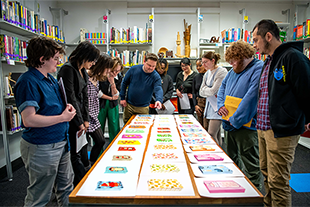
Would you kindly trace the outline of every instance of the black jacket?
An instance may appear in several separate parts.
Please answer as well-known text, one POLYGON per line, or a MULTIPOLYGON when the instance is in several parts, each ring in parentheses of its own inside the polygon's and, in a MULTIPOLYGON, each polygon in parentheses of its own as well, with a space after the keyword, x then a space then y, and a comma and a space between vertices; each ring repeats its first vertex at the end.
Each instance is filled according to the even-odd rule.
POLYGON ((88 100, 88 91, 87 87, 88 79, 88 75, 85 69, 83 67, 82 71, 84 78, 81 76, 77 67, 72 66, 71 63, 68 62, 63 65, 58 73, 57 77, 58 81, 60 77, 62 77, 64 84, 68 103, 72 104, 73 106, 76 110, 76 114, 72 120, 70 121, 70 125, 71 127, 73 123, 73 126, 77 127, 84 123, 84 121, 89 121, 88 100))
MULTIPOLYGON (((167 75, 159 75, 161 76, 161 80, 163 93, 163 103, 166 102, 166 101, 171 99, 173 92, 174 88, 173 83, 173 81, 170 75, 166 74, 167 75)), ((155 102, 155 95, 153 94, 151 102, 151 104, 154 104, 155 102)))
POLYGON ((197 105, 197 97, 202 98, 204 98, 199 95, 199 93, 200 87, 202 83, 203 77, 205 73, 200 73, 196 75, 193 80, 192 87, 193 102, 194 106, 197 105))
MULTIPOLYGON (((268 76, 269 113, 272 130, 274 131, 275 137, 281 137, 299 135, 304 132, 304 125, 310 121, 310 109, 309 105, 310 101, 310 60, 302 53, 303 47, 303 42, 290 42, 281 44, 275 51, 273 55, 268 76)), ((263 68, 265 68, 267 61, 266 61, 263 68)))
MULTIPOLYGON (((99 82, 99 88, 104 94, 108 96, 112 96, 111 91, 111 86, 108 80, 105 81, 99 82)), ((118 73, 117 78, 118 76, 117 80, 115 77, 114 80, 116 87, 117 90, 120 91, 122 81, 123 77, 124 76, 120 73, 118 73)), ((113 108, 117 106, 118 104, 118 100, 112 100, 114 101, 109 101, 110 108, 113 108)), ((100 108, 104 108, 106 103, 106 99, 100 98, 100 108)))
POLYGON ((182 93, 192 93, 192 85, 194 77, 198 74, 197 72, 193 71, 193 73, 187 77, 187 78, 184 82, 184 78, 183 71, 180 71, 177 76, 176 80, 176 84, 175 88, 179 90, 182 93))

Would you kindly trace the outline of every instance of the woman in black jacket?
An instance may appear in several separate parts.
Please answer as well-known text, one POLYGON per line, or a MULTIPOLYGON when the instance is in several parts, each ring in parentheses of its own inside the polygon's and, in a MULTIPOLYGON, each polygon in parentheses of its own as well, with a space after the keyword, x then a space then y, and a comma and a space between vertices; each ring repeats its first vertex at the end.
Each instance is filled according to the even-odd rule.
POLYGON ((183 71, 180 71, 177 76, 176 81, 176 91, 178 98, 178 113, 181 114, 194 114, 195 107, 193 102, 192 87, 194 77, 197 75, 197 72, 193 71, 192 72, 190 60, 188 58, 184 58, 180 61, 180 65, 183 71), (180 103, 180 99, 182 99, 184 95, 187 95, 189 99, 190 107, 189 109, 182 109, 180 103))
MULTIPOLYGON (((174 90, 173 85, 173 81, 170 75, 167 74, 168 68, 168 63, 166 59, 161 59, 163 58, 159 59, 156 66, 156 70, 160 76, 161 78, 162 87, 163 91, 163 103, 164 103, 172 97, 173 91, 174 90)), ((152 98, 149 108, 149 113, 152 114, 157 114, 157 113, 154 106, 155 101, 155 97, 153 95, 152 98)), ((163 107, 162 109, 164 109, 164 104, 163 107)))
POLYGON ((81 151, 76 152, 76 135, 81 136, 84 132, 85 134, 88 127, 89 127, 88 94, 87 83, 88 85, 88 75, 86 70, 88 70, 95 64, 99 57, 100 53, 99 49, 91 43, 87 41, 84 41, 79 44, 71 54, 69 57, 69 61, 62 66, 58 74, 58 79, 62 77, 64 85, 68 103, 72 104, 76 110, 76 114, 74 118, 69 122, 69 136, 71 151, 71 160, 73 168, 75 174, 74 181, 74 185, 76 186, 86 173, 83 163, 81 159, 81 151))

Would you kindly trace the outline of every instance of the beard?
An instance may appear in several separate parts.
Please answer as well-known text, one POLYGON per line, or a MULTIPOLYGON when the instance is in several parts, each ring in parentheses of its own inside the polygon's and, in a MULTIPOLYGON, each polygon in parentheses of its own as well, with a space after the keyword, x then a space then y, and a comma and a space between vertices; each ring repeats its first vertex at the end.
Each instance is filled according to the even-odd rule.
POLYGON ((242 72, 243 70, 243 68, 244 64, 242 60, 239 60, 237 66, 234 68, 233 69, 236 74, 237 72, 237 74, 242 72))
POLYGON ((268 42, 264 39, 264 44, 265 42, 264 48, 261 54, 264 55, 268 55, 269 53, 268 54, 270 47, 270 43, 268 42))

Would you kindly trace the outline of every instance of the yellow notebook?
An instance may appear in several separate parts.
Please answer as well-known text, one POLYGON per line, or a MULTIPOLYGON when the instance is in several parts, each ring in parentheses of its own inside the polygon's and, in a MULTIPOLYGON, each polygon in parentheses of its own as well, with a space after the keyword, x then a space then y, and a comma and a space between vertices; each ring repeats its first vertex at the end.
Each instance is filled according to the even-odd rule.
MULTIPOLYGON (((228 111, 228 115, 226 116, 222 116, 222 119, 227 120, 235 113, 239 105, 242 100, 243 99, 231 96, 226 96, 226 98, 224 104, 228 111)), ((251 127, 252 119, 247 123, 242 126, 251 127)))

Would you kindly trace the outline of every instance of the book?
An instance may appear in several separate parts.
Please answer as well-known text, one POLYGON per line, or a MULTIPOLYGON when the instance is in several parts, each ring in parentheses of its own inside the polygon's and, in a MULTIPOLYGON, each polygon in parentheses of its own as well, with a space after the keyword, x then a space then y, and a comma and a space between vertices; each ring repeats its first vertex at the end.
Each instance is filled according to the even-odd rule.
POLYGON ((197 161, 222 161, 225 159, 220 156, 216 154, 198 154, 193 156, 195 157, 197 161))
POLYGON ((203 173, 201 174, 232 174, 233 172, 233 170, 232 170, 227 167, 223 165, 204 165, 202 166, 198 166, 199 170, 203 173))
MULTIPOLYGON (((235 113, 238 107, 242 100, 243 99, 235 97, 231 96, 228 96, 227 94, 224 104, 228 111, 228 115, 226 116, 222 116, 222 119, 227 120, 235 113)), ((242 126, 251 127, 252 121, 254 119, 252 119, 247 123, 242 126)))
POLYGON ((204 184, 210 193, 243 193, 245 192, 245 188, 244 188, 239 184, 236 182, 232 180, 216 180, 214 181, 204 181, 204 184))

